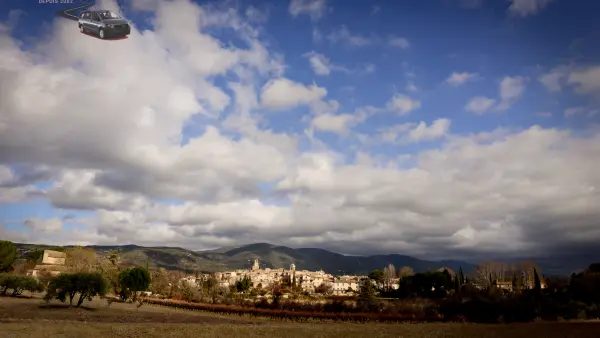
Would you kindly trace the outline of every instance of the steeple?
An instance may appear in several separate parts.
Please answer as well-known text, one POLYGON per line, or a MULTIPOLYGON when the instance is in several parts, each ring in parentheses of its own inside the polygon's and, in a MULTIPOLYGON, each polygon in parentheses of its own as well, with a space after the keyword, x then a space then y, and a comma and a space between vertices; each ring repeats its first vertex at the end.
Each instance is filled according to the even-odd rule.
POLYGON ((254 261, 254 265, 253 263, 252 269, 253 271, 258 270, 259 270, 259 263, 258 258, 255 258, 254 261))

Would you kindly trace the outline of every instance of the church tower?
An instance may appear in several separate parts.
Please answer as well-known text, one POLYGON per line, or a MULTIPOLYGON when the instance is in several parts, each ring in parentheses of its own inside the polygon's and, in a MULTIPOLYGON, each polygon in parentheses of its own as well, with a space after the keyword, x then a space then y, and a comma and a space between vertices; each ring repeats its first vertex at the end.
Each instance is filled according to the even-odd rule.
POLYGON ((259 263, 258 258, 255 258, 254 261, 254 263, 252 267, 252 271, 260 270, 259 269, 259 263))

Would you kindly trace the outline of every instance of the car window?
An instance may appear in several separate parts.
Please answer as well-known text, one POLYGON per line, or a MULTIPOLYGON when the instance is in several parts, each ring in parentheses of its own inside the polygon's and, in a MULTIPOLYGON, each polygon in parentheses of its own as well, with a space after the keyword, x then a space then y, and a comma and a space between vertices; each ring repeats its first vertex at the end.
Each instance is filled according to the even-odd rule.
POLYGON ((121 17, 117 14, 113 12, 108 11, 104 11, 102 12, 98 12, 101 18, 104 19, 119 18, 121 17))
POLYGON ((85 19, 90 19, 90 12, 86 12, 82 14, 81 17, 85 19))
POLYGON ((93 12, 91 18, 94 21, 100 21, 98 14, 95 12, 93 12))

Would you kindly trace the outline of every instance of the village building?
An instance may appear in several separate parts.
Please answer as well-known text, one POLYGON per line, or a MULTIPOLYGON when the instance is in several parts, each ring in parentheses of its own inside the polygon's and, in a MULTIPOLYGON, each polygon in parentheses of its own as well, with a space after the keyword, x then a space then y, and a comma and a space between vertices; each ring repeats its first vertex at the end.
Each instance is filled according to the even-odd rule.
POLYGON ((246 277, 250 278, 253 288, 270 286, 274 284, 281 284, 285 282, 292 284, 295 282, 297 286, 301 287, 303 291, 310 292, 314 292, 316 288, 322 284, 328 284, 333 282, 333 276, 322 271, 296 270, 295 264, 291 264, 289 269, 281 268, 275 269, 267 268, 261 269, 259 263, 258 259, 255 259, 251 269, 240 269, 233 271, 215 273, 214 275, 221 287, 228 287, 232 285, 246 277))

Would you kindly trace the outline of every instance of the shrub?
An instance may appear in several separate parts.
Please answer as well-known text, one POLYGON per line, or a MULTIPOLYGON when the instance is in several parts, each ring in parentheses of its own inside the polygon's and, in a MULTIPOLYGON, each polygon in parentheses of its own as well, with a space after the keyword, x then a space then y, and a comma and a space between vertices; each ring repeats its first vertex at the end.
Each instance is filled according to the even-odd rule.
POLYGON ((35 292, 42 292, 44 289, 43 285, 38 282, 35 278, 28 276, 22 276, 6 274, 0 274, 0 284, 1 294, 4 295, 6 294, 8 290, 12 290, 11 296, 21 295, 24 291, 35 292))
POLYGON ((78 308, 86 298, 90 302, 96 295, 104 296, 108 289, 108 283, 104 277, 99 273, 95 272, 91 273, 81 272, 83 273, 61 274, 51 280, 48 286, 48 290, 44 298, 47 301, 55 298, 65 303, 67 296, 69 299, 69 306, 72 306, 76 294, 81 294, 76 304, 78 308))

